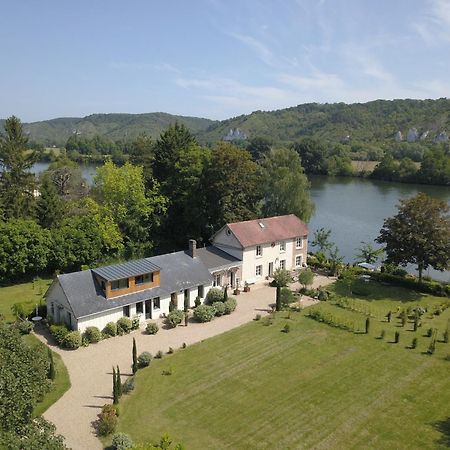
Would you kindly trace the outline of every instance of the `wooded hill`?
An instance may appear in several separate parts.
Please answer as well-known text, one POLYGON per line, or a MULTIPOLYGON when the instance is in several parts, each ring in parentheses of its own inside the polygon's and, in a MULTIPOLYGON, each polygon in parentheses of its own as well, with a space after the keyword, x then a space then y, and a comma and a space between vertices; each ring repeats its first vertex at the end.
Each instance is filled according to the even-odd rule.
POLYGON ((30 140, 47 145, 64 145, 69 137, 75 135, 91 137, 97 135, 116 141, 130 140, 144 132, 155 139, 163 130, 176 121, 186 125, 202 144, 212 144, 222 139, 232 129, 240 128, 249 138, 258 137, 265 137, 277 144, 291 142, 305 136, 311 136, 327 142, 340 142, 349 136, 351 142, 380 142, 393 141, 395 133, 400 130, 405 138, 409 128, 417 128, 419 135, 428 131, 427 142, 431 142, 435 135, 442 131, 450 132, 450 99, 442 98, 435 100, 378 100, 366 103, 347 104, 343 103, 327 104, 311 103, 274 111, 259 111, 220 121, 213 121, 208 119, 173 115, 162 113, 134 114, 96 114, 81 118, 62 118, 24 124, 25 131, 30 134, 30 140))
MULTIPOLYGON (((204 130, 214 122, 210 120, 202 118, 180 116, 157 112, 158 113, 130 114, 111 113, 107 114, 95 114, 81 118, 58 118, 44 121, 29 123, 24 123, 24 130, 29 136, 30 140, 47 146, 64 146, 70 136, 88 137, 101 136, 113 141, 126 141, 134 139, 140 134, 144 133, 156 139, 164 129, 176 122, 182 123, 194 133, 204 130)), ((0 120, 0 129, 3 129, 4 120, 0 120)))

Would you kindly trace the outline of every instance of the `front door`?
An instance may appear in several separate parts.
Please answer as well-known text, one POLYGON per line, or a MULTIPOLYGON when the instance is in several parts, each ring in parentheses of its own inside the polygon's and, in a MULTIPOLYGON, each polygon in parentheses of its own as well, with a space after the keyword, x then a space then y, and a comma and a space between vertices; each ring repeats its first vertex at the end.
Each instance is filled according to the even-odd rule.
POLYGON ((146 300, 145 303, 145 319, 151 319, 152 317, 152 301, 150 300, 146 300))
POLYGON ((269 277, 272 277, 273 275, 273 262, 270 262, 269 264, 268 273, 269 277))

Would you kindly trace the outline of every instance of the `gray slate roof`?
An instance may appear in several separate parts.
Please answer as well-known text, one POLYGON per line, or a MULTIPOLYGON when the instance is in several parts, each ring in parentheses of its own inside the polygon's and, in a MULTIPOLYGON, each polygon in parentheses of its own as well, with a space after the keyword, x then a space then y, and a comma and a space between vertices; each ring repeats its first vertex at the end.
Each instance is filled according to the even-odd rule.
POLYGON ((182 251, 148 258, 144 260, 161 269, 160 278, 160 286, 107 299, 92 273, 99 269, 81 271, 67 274, 59 275, 58 279, 76 318, 83 317, 157 297, 168 296, 172 293, 204 284, 212 283, 212 277, 200 258, 191 258, 187 252, 182 251))
POLYGON ((160 270, 160 268, 146 259, 140 259, 138 260, 131 261, 123 263, 111 265, 97 268, 92 270, 95 273, 108 281, 112 281, 121 279, 145 274, 154 272, 160 270))
POLYGON ((228 268, 242 265, 242 261, 214 246, 210 246, 206 247, 197 249, 197 255, 202 261, 207 268, 211 271, 223 270, 228 268))

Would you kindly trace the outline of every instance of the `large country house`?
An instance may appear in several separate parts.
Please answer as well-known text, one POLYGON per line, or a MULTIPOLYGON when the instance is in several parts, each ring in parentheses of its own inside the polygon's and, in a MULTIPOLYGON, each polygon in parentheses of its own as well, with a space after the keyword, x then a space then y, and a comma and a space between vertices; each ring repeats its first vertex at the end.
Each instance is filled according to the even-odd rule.
POLYGON ((182 310, 186 302, 193 307, 196 298, 204 299, 210 288, 228 286, 235 288, 248 284, 260 283, 269 278, 277 268, 295 270, 306 265, 308 228, 295 214, 234 223, 225 225, 212 237, 212 246, 197 248, 195 240, 190 240, 188 251, 181 251, 78 272, 59 275, 47 291, 46 298, 48 314, 55 323, 65 323, 72 329, 82 331, 89 326, 96 326, 101 329, 109 322, 115 321, 124 316, 132 317, 137 316, 143 321, 160 317, 169 313, 169 304, 182 310))

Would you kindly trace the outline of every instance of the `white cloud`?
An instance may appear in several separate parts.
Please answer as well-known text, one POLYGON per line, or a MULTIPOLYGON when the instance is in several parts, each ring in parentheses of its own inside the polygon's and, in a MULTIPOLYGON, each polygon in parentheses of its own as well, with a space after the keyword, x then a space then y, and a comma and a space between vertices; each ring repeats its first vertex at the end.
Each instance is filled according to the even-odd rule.
POLYGON ((443 41, 448 43, 450 40, 450 0, 428 0, 429 10, 421 19, 413 23, 412 26, 422 39, 429 45, 435 45, 443 41))
POLYGON ((276 63, 274 55, 270 49, 260 41, 255 38, 251 36, 237 33, 230 33, 230 37, 231 36, 247 46, 248 47, 253 50, 257 57, 261 60, 266 64, 273 67, 276 66, 276 63))

